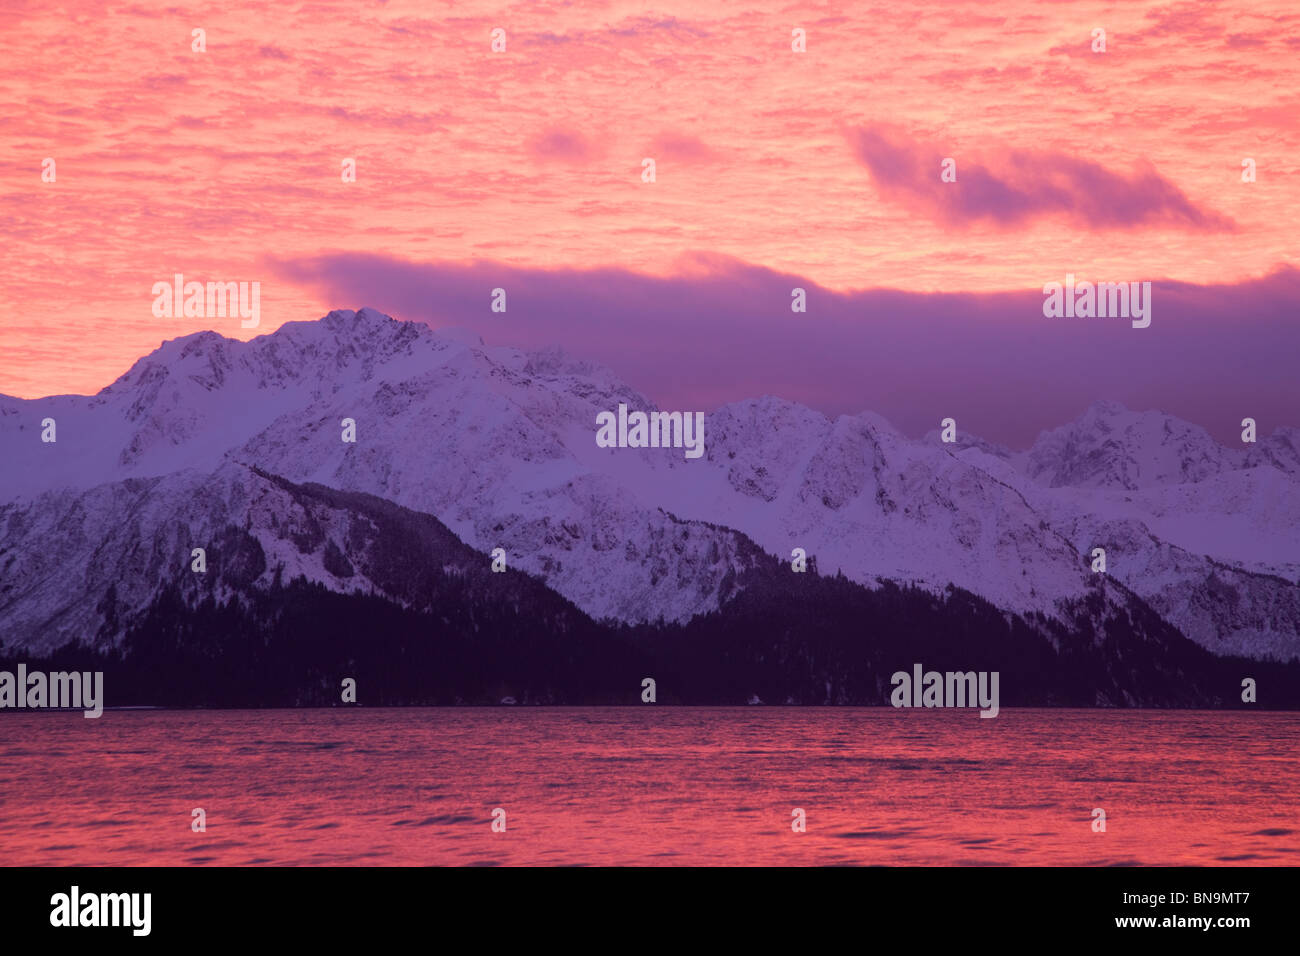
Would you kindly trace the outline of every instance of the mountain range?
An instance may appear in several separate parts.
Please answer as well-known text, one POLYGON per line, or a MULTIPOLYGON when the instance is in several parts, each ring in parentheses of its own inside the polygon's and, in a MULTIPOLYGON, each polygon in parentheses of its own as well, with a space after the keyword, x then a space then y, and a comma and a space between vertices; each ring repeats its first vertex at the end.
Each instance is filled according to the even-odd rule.
POLYGON ((595 416, 617 408, 658 409, 607 369, 556 350, 529 353, 367 310, 339 310, 243 343, 208 331, 168 341, 97 395, 0 400, 0 657, 111 656, 136 700, 156 702, 158 682, 172 682, 171 703, 328 703, 338 667, 365 664, 384 702, 636 700, 643 669, 673 674, 664 699, 883 703, 889 671, 908 668, 922 648, 958 664, 976 659, 1022 676, 1007 702, 1192 705, 1234 702, 1243 675, 1278 674, 1275 705, 1300 705, 1300 524, 1300 429, 1282 428, 1240 449, 1222 446, 1199 425, 1102 401, 1015 453, 959 430, 957 442, 906 437, 871 412, 833 418, 771 395, 726 405, 705 415, 705 456, 692 461, 670 448, 598 448, 595 416), (243 690, 218 692, 197 676, 206 666, 243 690), (795 548, 809 555, 809 572, 790 569, 795 548), (205 549, 206 571, 191 571, 193 549, 205 549), (1106 550, 1106 572, 1091 569, 1096 547, 1106 550), (56 441, 43 441, 44 420, 55 420, 56 441), (345 418, 355 423, 355 442, 342 441, 345 418), (508 572, 490 570, 496 548, 508 572))

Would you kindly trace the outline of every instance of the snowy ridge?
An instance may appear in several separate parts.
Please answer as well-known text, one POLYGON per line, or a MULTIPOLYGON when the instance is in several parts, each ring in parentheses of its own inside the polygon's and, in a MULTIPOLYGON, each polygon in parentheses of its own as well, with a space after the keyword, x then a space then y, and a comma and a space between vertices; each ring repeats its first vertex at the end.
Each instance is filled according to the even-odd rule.
MULTIPOLYGON (((1043 434, 1029 451, 1014 454, 970 435, 949 446, 933 435, 910 440, 871 412, 831 419, 796 403, 768 396, 723 406, 705 417, 705 457, 694 462, 666 449, 601 449, 594 442, 595 414, 625 403, 635 410, 657 408, 606 369, 560 352, 487 347, 471 332, 440 333, 366 309, 337 311, 243 343, 205 332, 166 342, 98 395, 22 400, 0 396, 0 624, 25 644, 97 635, 109 620, 102 604, 110 585, 119 608, 138 607, 188 564, 188 552, 233 526, 257 540, 268 564, 252 583, 280 569, 338 589, 367 588, 364 575, 341 578, 325 565, 325 547, 305 552, 280 533, 294 506, 254 471, 374 495, 437 518, 478 552, 504 547, 512 567, 529 571, 598 619, 682 621, 725 604, 753 555, 747 539, 783 559, 803 547, 820 568, 871 586, 883 580, 965 588, 1010 611, 1048 614, 1091 593, 1090 548, 1107 548, 1108 572, 1195 640, 1214 651, 1285 657, 1300 654, 1300 494, 1300 431, 1282 428, 1245 452, 1222 447, 1200 428, 1166 415, 1097 402, 1079 420, 1043 434), (39 440, 44 417, 57 419, 58 442, 39 440), (343 418, 356 420, 357 444, 339 440, 343 418)), ((324 535, 346 557, 346 542, 324 535)))

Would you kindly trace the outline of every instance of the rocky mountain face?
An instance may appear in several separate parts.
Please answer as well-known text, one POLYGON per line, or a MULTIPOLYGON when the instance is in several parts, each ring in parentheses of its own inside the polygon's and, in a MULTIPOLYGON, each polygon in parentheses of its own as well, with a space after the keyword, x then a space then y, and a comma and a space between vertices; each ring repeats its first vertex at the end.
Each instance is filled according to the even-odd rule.
MULTIPOLYGON (((252 607, 256 596, 298 577, 333 594, 362 596, 423 613, 409 581, 373 556, 406 534, 345 495, 374 496, 426 529, 432 548, 446 535, 463 549, 447 568, 489 567, 493 550, 589 618, 615 625, 687 627, 775 585, 759 571, 803 548, 819 572, 868 591, 892 586, 940 596, 957 587, 1015 618, 1078 635, 1080 608, 1101 601, 1093 620, 1132 619, 1130 601, 1212 653, 1283 660, 1300 656, 1300 442, 1294 429, 1280 429, 1244 451, 1222 447, 1200 428, 1166 415, 1100 403, 1018 454, 962 434, 956 444, 905 437, 870 412, 831 419, 796 403, 765 397, 727 405, 705 416, 705 456, 691 460, 678 448, 600 448, 594 440, 597 413, 657 408, 605 369, 563 354, 485 347, 472 334, 442 334, 365 309, 289 325, 245 344, 205 332, 165 343, 96 397, 0 398, 0 636, 9 647, 44 652, 75 641, 114 645, 161 598, 252 607), (1105 581, 1090 568, 1095 546, 1107 550, 1105 581), (205 549, 208 572, 191 571, 193 548, 205 549), (57 441, 40 440, 46 418, 56 420, 57 441), (345 418, 354 422, 356 442, 342 441, 345 418)), ((484 603, 500 598, 486 577, 484 603)))
MULTIPOLYGON (((734 597, 684 623, 626 624, 596 621, 530 574, 495 571, 438 520, 372 495, 292 482, 254 469, 221 476, 251 521, 211 528, 214 559, 201 573, 174 571, 143 598, 110 582, 96 610, 103 620, 97 643, 0 650, 0 667, 103 671, 115 705, 268 707, 336 704, 349 680, 365 704, 636 704, 650 675, 663 703, 880 704, 889 697, 892 673, 915 662, 1001 674, 1001 706, 1242 706, 1237 695, 1243 674, 1264 684, 1273 707, 1300 704, 1300 666, 1211 654, 1188 640, 1121 584, 1099 574, 1079 601, 1062 602, 1060 618, 1012 614, 952 585, 939 592, 884 581, 873 589, 815 569, 799 574, 740 537, 737 542, 751 562, 734 577, 734 597)), ((194 533, 213 512, 204 506, 192 511, 181 528, 194 533)))

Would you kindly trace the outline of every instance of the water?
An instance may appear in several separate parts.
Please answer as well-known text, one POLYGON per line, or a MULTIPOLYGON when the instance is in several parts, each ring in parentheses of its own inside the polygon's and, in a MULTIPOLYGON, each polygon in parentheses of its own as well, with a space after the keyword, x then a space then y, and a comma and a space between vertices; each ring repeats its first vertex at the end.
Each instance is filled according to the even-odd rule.
POLYGON ((6 713, 0 717, 0 863, 114 865, 147 864, 1294 864, 1300 861, 1300 713, 1007 710, 991 721, 969 711, 820 708, 645 708, 312 710, 292 711, 109 711, 98 721, 67 713, 6 713), (506 809, 507 833, 492 833, 489 824, 494 807, 506 809), (191 809, 206 809, 207 833, 191 832, 191 809), (1106 809, 1107 833, 1092 833, 1092 808, 1106 809), (795 806, 807 811, 807 833, 790 831, 795 806))

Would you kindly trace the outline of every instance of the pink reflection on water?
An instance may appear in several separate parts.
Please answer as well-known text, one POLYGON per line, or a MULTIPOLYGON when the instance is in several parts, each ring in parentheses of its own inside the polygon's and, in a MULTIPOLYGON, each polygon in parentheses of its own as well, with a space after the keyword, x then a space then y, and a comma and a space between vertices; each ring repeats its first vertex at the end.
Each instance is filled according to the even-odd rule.
POLYGON ((0 857, 7 865, 268 864, 777 864, 1293 864, 1300 849, 1299 715, 1290 713, 1004 710, 996 720, 981 720, 975 712, 899 711, 883 708, 642 708, 109 712, 95 722, 74 714, 6 714, 0 718, 0 857), (507 810, 508 832, 491 833, 491 810, 507 810), (1106 809, 1107 833, 1091 832, 1092 808, 1106 809), (791 810, 807 811, 807 833, 791 832, 791 810), (206 833, 189 829, 194 807, 207 811, 206 833))

